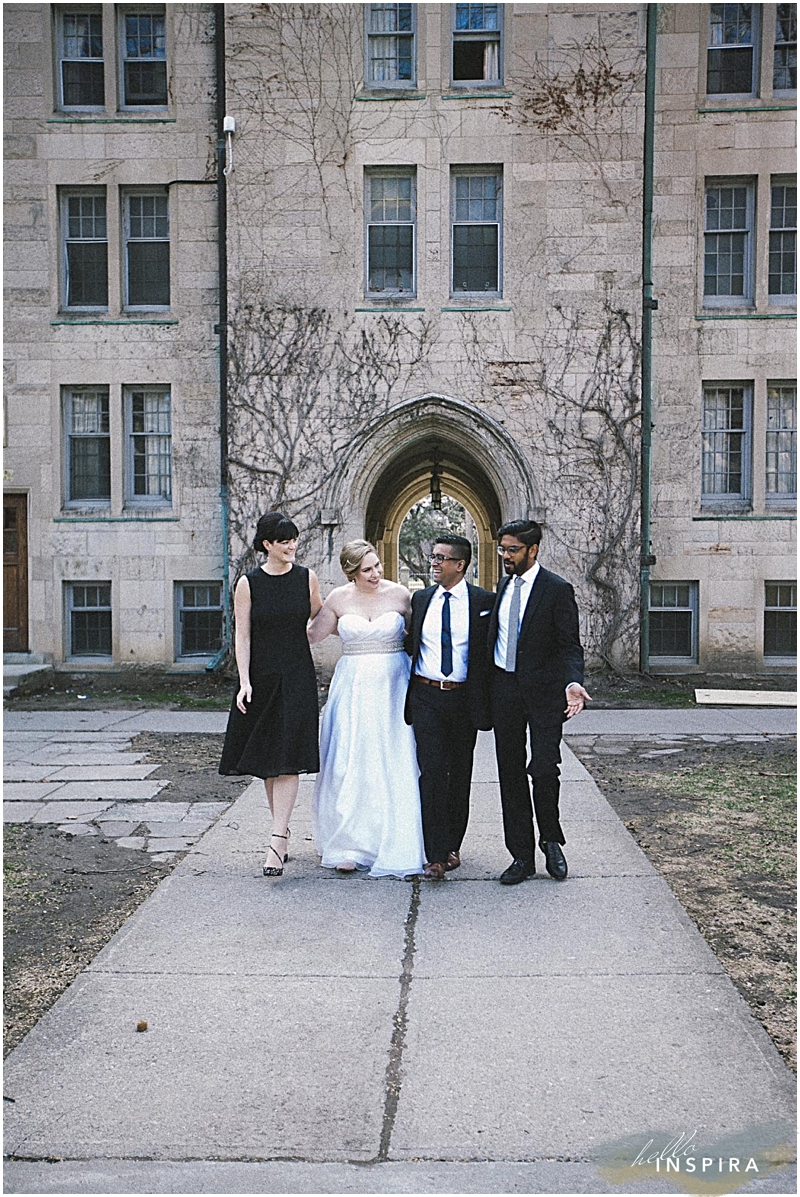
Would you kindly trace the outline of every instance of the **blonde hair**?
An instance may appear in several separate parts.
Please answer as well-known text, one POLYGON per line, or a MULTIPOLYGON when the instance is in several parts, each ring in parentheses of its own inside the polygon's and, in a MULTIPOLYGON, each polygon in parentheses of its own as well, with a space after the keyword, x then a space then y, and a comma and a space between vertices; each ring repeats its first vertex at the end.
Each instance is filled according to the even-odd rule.
POLYGON ((378 554, 375 548, 369 541, 358 539, 349 542, 341 549, 340 560, 341 567, 349 581, 353 581, 365 558, 371 552, 378 554))

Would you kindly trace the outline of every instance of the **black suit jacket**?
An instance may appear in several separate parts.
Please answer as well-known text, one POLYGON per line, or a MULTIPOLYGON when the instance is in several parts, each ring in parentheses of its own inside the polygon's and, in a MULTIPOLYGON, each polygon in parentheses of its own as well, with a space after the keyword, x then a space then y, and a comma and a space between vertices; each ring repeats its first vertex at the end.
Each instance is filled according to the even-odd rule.
MULTIPOLYGON (((583 683, 584 652, 580 640, 578 611, 572 586, 564 579, 540 566, 521 623, 516 655, 516 676, 528 714, 548 724, 564 721, 566 702, 565 688, 572 681, 583 683)), ((498 615, 501 598, 512 578, 506 575, 499 583, 495 607, 491 616, 488 642, 490 666, 494 664, 494 653, 498 629, 498 615)))
MULTIPOLYGON (((496 597, 492 592, 467 583, 469 599, 469 630, 467 683, 470 715, 473 726, 486 731, 491 728, 488 687, 487 646, 491 616, 496 597)), ((411 658, 411 675, 412 679, 419 659, 423 622, 432 598, 438 588, 437 584, 413 593, 411 624, 406 639, 406 650, 411 658)), ((405 704, 405 721, 411 724, 410 699, 410 683, 405 704)))

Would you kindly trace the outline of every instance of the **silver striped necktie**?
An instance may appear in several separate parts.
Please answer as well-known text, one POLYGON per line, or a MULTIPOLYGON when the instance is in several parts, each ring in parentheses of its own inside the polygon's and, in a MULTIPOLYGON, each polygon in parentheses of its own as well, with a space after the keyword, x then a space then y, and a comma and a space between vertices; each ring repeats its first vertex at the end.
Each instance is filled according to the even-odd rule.
POLYGON ((514 583, 509 614, 505 668, 506 672, 516 672, 516 655, 519 633, 519 623, 521 599, 521 590, 523 578, 517 574, 514 578, 514 583))

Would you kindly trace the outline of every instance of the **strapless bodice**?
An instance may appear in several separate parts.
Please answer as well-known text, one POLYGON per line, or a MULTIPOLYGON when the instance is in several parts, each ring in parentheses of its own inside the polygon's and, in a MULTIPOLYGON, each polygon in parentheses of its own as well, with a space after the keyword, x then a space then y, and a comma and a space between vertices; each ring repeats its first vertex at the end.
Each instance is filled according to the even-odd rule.
POLYGON ((338 619, 338 629, 344 655, 397 653, 403 651, 405 623, 403 616, 397 611, 388 611, 371 621, 356 613, 346 613, 338 619))

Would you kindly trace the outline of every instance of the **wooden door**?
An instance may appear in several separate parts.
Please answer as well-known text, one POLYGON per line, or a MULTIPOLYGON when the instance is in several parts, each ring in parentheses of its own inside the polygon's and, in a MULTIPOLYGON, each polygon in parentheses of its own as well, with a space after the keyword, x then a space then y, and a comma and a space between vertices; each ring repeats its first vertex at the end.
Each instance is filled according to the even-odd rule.
POLYGON ((4 598, 4 652, 28 652, 28 585, 27 496, 18 494, 4 494, 3 500, 4 598))

